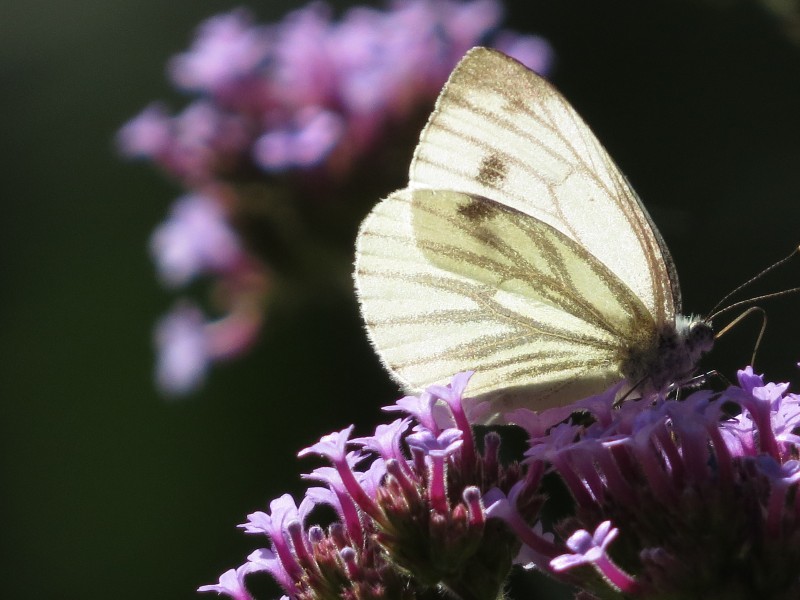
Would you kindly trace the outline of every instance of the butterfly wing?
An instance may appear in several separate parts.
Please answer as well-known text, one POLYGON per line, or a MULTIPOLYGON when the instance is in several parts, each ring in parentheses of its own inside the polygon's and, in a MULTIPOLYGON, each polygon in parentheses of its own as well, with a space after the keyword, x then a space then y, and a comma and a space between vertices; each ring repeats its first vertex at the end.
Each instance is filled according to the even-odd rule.
POLYGON ((383 200, 362 223, 357 245, 356 282, 368 333, 386 366, 404 386, 415 389, 446 380, 459 370, 477 370, 469 385, 470 394, 491 400, 496 410, 514 407, 524 399, 526 405, 539 409, 565 403, 603 389, 621 378, 619 369, 627 348, 648 343, 654 337, 655 323, 647 308, 623 282, 578 243, 539 219, 488 198, 444 190, 404 189, 383 200))
POLYGON ((672 328, 681 297, 669 252, 638 198, 584 122, 554 88, 519 63, 495 51, 479 48, 470 51, 452 73, 421 136, 411 167, 409 187, 382 201, 362 224, 357 245, 356 284, 369 335, 386 366, 404 386, 416 390, 433 383, 443 383, 458 370, 476 369, 468 392, 490 400, 496 411, 523 404, 539 409, 568 402, 601 390, 622 377, 621 370, 631 356, 653 356, 664 324, 672 328))
POLYGON ((492 199, 545 222, 579 244, 601 262, 638 296, 658 323, 672 322, 680 306, 680 292, 674 266, 663 240, 633 190, 583 120, 553 86, 521 64, 497 51, 474 47, 458 65, 445 86, 419 142, 410 171, 410 187, 453 190, 492 199))

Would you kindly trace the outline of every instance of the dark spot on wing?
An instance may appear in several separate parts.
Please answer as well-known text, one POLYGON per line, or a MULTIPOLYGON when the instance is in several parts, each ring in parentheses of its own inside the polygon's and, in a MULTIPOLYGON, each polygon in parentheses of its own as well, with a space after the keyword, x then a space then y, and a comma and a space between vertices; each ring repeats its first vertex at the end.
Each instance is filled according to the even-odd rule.
POLYGON ((502 182, 507 176, 507 166, 497 155, 488 155, 482 159, 477 176, 478 181, 482 184, 488 186, 496 186, 502 182))
POLYGON ((497 210, 491 202, 481 200, 472 197, 469 202, 459 207, 458 211, 460 215, 474 223, 484 222, 489 220, 496 214, 497 210))

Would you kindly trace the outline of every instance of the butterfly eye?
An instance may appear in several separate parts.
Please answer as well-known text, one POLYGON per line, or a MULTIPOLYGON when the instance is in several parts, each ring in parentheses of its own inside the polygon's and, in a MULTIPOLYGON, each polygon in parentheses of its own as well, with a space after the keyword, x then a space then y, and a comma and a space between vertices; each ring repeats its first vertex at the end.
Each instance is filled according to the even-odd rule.
POLYGON ((705 341, 709 342, 713 342, 715 335, 712 327, 707 321, 701 320, 696 320, 691 323, 689 327, 689 337, 699 342, 705 341))
POLYGON ((715 334, 711 326, 707 321, 701 320, 695 320, 689 326, 685 342, 688 354, 698 357, 712 349, 715 338, 715 334))

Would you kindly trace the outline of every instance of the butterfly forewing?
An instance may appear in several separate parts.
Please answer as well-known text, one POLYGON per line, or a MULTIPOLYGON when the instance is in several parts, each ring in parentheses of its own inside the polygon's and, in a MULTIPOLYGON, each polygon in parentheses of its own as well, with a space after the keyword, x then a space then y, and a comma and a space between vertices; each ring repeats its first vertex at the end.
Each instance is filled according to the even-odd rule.
POLYGON ((411 166, 410 186, 458 191, 492 199, 543 221, 584 247, 586 251, 603 263, 639 297, 658 323, 672 320, 680 305, 680 295, 672 261, 658 233, 632 189, 585 123, 553 87, 521 64, 497 52, 483 48, 472 49, 451 75, 423 132, 411 166))

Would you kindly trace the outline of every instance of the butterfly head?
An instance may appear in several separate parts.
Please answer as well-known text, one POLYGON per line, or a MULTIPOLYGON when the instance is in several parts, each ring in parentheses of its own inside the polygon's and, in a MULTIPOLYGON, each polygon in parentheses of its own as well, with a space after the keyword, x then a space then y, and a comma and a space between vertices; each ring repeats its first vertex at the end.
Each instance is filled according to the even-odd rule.
POLYGON ((715 334, 710 321, 698 317, 678 315, 676 318, 676 331, 684 340, 685 347, 688 353, 696 361, 704 354, 712 349, 715 338, 715 334))
POLYGON ((661 325, 657 334, 651 345, 641 348, 630 348, 622 367, 623 374, 632 384, 641 384, 645 392, 662 392, 673 385, 679 385, 691 378, 702 355, 711 350, 715 336, 710 322, 701 318, 677 315, 674 322, 667 322, 661 325))

